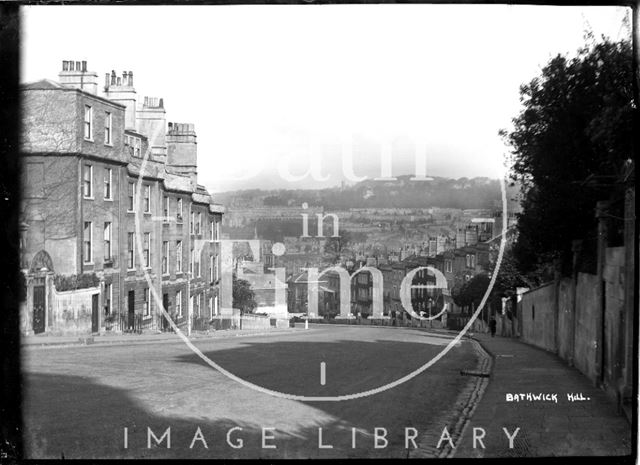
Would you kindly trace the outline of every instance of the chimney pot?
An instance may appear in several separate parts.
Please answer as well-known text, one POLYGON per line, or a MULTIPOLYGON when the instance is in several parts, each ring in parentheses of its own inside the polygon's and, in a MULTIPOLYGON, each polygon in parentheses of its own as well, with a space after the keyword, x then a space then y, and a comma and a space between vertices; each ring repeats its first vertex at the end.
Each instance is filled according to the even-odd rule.
POLYGON ((164 108, 163 102, 163 98, 160 98, 159 101, 159 105, 157 105, 161 108, 164 108))
POLYGON ((129 71, 129 86, 133 86, 133 75, 132 71, 129 71))
POLYGON ((81 71, 81 63, 80 61, 76 61, 76 71, 81 71))
POLYGON ((119 77, 117 77, 117 86, 120 86, 121 84, 121 78, 119 77))
POLYGON ((69 71, 74 71, 74 63, 73 61, 69 61, 69 71))
POLYGON ((111 74, 107 73, 105 75, 105 89, 106 91, 109 87, 110 81, 110 75, 111 74))
POLYGON ((82 71, 85 72, 87 71, 87 61, 82 61, 82 71))
POLYGON ((63 60, 62 63, 62 69, 63 71, 67 71, 68 69, 68 62, 65 60, 63 60))

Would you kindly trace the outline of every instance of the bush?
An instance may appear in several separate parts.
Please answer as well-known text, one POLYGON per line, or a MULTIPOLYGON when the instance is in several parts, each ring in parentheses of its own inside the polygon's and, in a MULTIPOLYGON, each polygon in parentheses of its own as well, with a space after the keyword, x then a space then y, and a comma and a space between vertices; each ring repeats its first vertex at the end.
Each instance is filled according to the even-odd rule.
POLYGON ((54 284, 57 291, 59 292, 90 288, 99 286, 100 280, 95 273, 83 273, 85 274, 73 275, 54 275, 54 284))

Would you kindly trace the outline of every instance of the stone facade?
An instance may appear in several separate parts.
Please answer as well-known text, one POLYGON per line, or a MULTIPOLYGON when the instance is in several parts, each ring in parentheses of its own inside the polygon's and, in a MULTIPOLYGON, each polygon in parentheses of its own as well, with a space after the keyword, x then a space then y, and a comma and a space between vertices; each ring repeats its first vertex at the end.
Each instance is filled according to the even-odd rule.
MULTIPOLYGON (((23 196, 21 208, 21 264, 26 280, 27 297, 22 316, 24 333, 66 332, 61 320, 53 317, 60 300, 67 293, 87 294, 87 290, 56 290, 53 281, 56 276, 95 276, 99 283, 84 299, 90 301, 91 325, 70 319, 67 331, 89 333, 112 328, 119 330, 165 329, 167 325, 161 310, 164 306, 178 324, 189 327, 189 315, 196 313, 207 319, 219 312, 219 256, 218 244, 223 208, 215 204, 205 188, 197 184, 196 169, 195 132, 193 124, 172 125, 168 132, 175 136, 175 129, 188 128, 191 142, 190 172, 186 172, 182 159, 176 168, 167 160, 168 139, 163 100, 147 97, 138 105, 131 71, 116 79, 113 73, 106 78, 104 96, 97 95, 96 73, 86 71, 86 62, 70 71, 70 62, 64 62, 59 82, 44 80, 23 86, 23 196)), ((83 299, 64 297, 70 301, 83 299)))

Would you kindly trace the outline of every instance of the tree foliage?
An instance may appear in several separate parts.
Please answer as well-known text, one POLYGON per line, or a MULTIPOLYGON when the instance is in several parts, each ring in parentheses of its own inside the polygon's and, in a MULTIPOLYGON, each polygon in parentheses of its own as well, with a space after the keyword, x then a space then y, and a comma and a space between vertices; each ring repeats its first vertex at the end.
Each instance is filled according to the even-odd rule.
POLYGON ((478 274, 472 277, 469 281, 465 282, 462 286, 455 288, 452 294, 455 303, 460 306, 464 307, 472 305, 472 303, 475 309, 479 304, 487 290, 490 280, 489 276, 483 273, 484 274, 478 274))
POLYGON ((246 280, 240 279, 239 280, 235 274, 233 276, 233 289, 232 293, 233 303, 233 308, 238 308, 244 313, 252 313, 257 306, 255 299, 255 294, 251 287, 250 283, 246 280))
POLYGON ((593 234, 595 226, 594 209, 596 201, 606 198, 606 193, 584 182, 589 176, 616 175, 624 161, 632 156, 633 75, 631 42, 625 40, 616 42, 603 38, 601 42, 590 41, 573 59, 559 55, 551 59, 538 76, 520 88, 521 112, 513 121, 512 131, 501 130, 501 134, 511 149, 510 163, 512 180, 523 185, 523 210, 518 219, 518 238, 513 254, 521 271, 530 272, 557 257, 569 264, 571 241, 593 234))

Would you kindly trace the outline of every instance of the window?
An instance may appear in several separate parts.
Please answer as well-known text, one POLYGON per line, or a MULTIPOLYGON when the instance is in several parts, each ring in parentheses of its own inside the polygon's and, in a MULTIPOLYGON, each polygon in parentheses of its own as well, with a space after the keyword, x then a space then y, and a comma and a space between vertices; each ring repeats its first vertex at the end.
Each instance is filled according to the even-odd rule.
POLYGON ((175 301, 175 306, 178 317, 182 317, 183 316, 182 305, 182 292, 183 291, 179 290, 176 292, 175 301))
POLYGON ((220 239, 220 229, 221 221, 217 220, 215 222, 215 235, 214 240, 216 240, 216 241, 220 239))
POLYGON ((128 187, 128 211, 130 212, 134 211, 134 203, 136 188, 136 184, 133 182, 129 182, 128 187))
POLYGON ((87 140, 93 140, 93 136, 92 131, 93 120, 92 107, 88 105, 85 105, 84 120, 84 138, 87 140))
POLYGON ((210 256, 209 271, 209 280, 210 282, 214 282, 214 256, 212 255, 210 256))
POLYGON ((214 315, 213 298, 211 295, 209 298, 208 306, 209 306, 210 315, 212 316, 214 315))
POLYGON ((83 242, 84 244, 84 263, 92 263, 92 222, 84 222, 83 242))
POLYGON ((134 243, 135 245, 134 237, 134 233, 132 232, 128 232, 127 236, 128 258, 128 269, 134 269, 135 262, 134 259, 134 243))
POLYGON ((128 135, 125 135, 125 145, 129 146, 130 150, 130 152, 133 157, 140 158, 141 140, 140 138, 128 135))
POLYGON ((200 295, 194 295, 193 298, 193 304, 194 314, 196 317, 200 317, 201 316, 200 313, 201 312, 200 305, 200 295))
POLYGON ((150 233, 146 232, 148 233, 144 233, 143 240, 143 252, 144 266, 148 268, 150 267, 150 233))
POLYGON ((194 234, 195 213, 195 212, 192 211, 190 215, 190 234, 194 234))
POLYGON ((197 277, 201 277, 201 254, 194 250, 195 260, 195 272, 197 277))
POLYGON ((144 312, 144 316, 146 317, 150 316, 150 290, 148 287, 144 289, 144 308, 143 306, 144 312))
POLYGON ((112 134, 111 130, 112 124, 112 116, 110 112, 105 112, 105 116, 104 141, 105 144, 110 145, 112 144, 112 134))
POLYGON ((105 302, 104 306, 105 316, 107 316, 111 315, 112 309, 112 284, 108 283, 109 284, 105 284, 104 303, 105 302))
POLYGON ((104 222, 104 257, 105 261, 111 260, 112 254, 112 222, 104 222))
POLYGON ((213 280, 214 282, 218 281, 220 277, 219 272, 219 260, 217 255, 213 255, 213 270, 214 268, 213 275, 213 280))
POLYGON ((163 211, 164 221, 168 221, 169 213, 169 198, 168 196, 164 196, 163 199, 163 211))
POLYGON ((83 194, 85 198, 93 198, 93 186, 92 182, 93 178, 93 167, 89 164, 85 164, 83 167, 83 194))
POLYGON ((197 218, 195 234, 198 235, 202 234, 201 233, 202 223, 202 216, 201 212, 198 212, 197 214, 197 218))
POLYGON ((163 241, 162 250, 162 273, 164 274, 168 274, 168 268, 169 246, 169 242, 167 241, 163 241))
POLYGON ((214 221, 210 221, 210 241, 214 241, 215 229, 214 221))
POLYGON ((112 169, 110 168, 105 168, 104 175, 104 199, 107 200, 112 200, 112 169))
POLYGON ((183 213, 183 202, 182 198, 179 198, 177 201, 176 218, 178 223, 182 223, 183 213))
POLYGON ((445 263, 445 272, 451 273, 452 271, 452 264, 451 260, 446 260, 445 263))
POLYGON ((190 252, 189 269, 189 271, 193 276, 194 270, 195 254, 195 250, 192 248, 190 252))
POLYGON ((218 307, 218 296, 215 296, 214 299, 213 311, 215 315, 218 315, 219 312, 218 307))
POLYGON ((150 200, 151 186, 149 185, 144 185, 144 212, 146 213, 150 213, 151 209, 150 200))
POLYGON ((182 245, 182 241, 177 241, 176 246, 176 272, 180 274, 183 270, 182 271, 183 254, 182 245))

